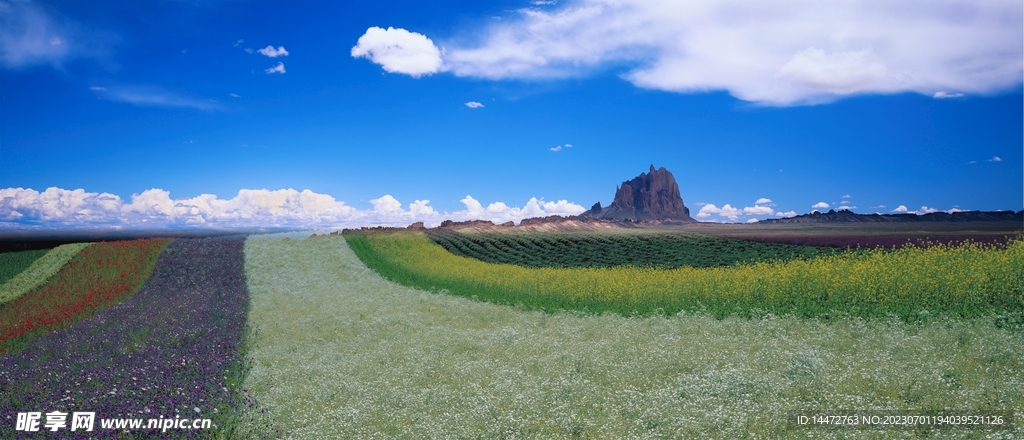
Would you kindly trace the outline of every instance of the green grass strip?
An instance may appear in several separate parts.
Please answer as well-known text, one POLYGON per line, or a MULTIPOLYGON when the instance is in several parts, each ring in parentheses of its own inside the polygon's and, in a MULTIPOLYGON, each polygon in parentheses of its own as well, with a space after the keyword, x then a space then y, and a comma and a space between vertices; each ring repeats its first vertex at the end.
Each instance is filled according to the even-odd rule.
POLYGON ((11 301, 40 286, 53 276, 76 255, 92 243, 72 243, 59 246, 47 252, 41 257, 37 259, 27 268, 0 285, 0 304, 11 301))
POLYGON ((681 311, 706 312, 720 318, 731 315, 747 317, 769 314, 828 319, 846 315, 865 318, 897 316, 908 322, 919 321, 935 314, 968 317, 1007 313, 1018 317, 1024 310, 1024 241, 1016 240, 1004 249, 975 244, 851 252, 810 259, 781 262, 762 262, 730 267, 664 269, 623 266, 608 268, 529 268, 508 264, 494 264, 451 254, 420 233, 371 233, 347 232, 344 236, 352 249, 365 264, 387 278, 405 285, 498 303, 545 310, 576 310, 592 313, 612 312, 622 315, 676 314, 681 311))
POLYGON ((0 254, 0 286, 12 278, 25 270, 34 262, 49 252, 49 248, 48 249, 32 250, 4 253, 0 254))

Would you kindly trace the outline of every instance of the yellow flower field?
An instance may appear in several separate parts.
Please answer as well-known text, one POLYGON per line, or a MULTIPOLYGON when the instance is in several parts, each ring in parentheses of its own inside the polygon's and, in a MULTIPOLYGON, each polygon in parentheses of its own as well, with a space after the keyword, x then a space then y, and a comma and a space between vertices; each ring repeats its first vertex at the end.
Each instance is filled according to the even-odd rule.
POLYGON ((843 253, 807 260, 764 262, 733 267, 664 269, 624 266, 608 268, 527 268, 514 265, 486 263, 475 259, 452 255, 420 233, 410 232, 362 234, 350 232, 345 235, 361 259, 384 276, 415 286, 498 302, 548 309, 585 309, 593 312, 612 311, 624 314, 675 313, 681 310, 706 310, 718 316, 738 313, 744 316, 755 311, 822 317, 838 314, 865 316, 896 314, 911 321, 920 315, 938 312, 973 315, 997 311, 1019 311, 1024 303, 1024 241, 1015 240, 1004 249, 974 244, 843 253))

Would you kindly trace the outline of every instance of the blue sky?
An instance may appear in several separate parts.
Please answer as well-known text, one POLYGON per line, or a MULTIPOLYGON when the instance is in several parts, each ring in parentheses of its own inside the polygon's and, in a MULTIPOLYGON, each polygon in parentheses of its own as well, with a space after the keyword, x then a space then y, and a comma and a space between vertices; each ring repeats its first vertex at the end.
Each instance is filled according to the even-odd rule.
POLYGON ((701 221, 740 222, 842 208, 864 213, 1024 209, 1022 78, 1024 74, 1024 9, 1019 1, 789 2, 552 1, 446 2, 35 2, 0 0, 0 230, 258 225, 351 226, 481 218, 503 221, 542 215, 578 213, 595 203, 610 204, 616 186, 655 165, 673 171, 685 203, 701 221))

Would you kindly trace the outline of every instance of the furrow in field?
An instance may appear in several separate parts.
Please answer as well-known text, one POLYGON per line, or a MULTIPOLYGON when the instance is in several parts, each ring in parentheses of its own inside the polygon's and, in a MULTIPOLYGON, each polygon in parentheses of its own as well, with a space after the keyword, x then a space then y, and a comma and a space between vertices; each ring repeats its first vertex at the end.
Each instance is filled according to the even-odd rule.
MULTIPOLYGON (((254 368, 245 382, 273 422, 291 438, 778 438, 795 435, 786 430, 785 417, 788 411, 819 408, 902 409, 981 408, 1018 410, 1024 406, 1024 334, 998 329, 988 320, 942 319, 911 325, 895 320, 838 319, 828 324, 799 318, 719 319, 701 315, 638 318, 615 315, 546 314, 412 289, 386 281, 360 263, 340 236, 307 239, 251 238, 246 241, 246 275, 252 297, 250 321, 258 330, 253 349, 254 368)), ((851 432, 819 431, 806 434, 821 438, 848 436, 851 432)), ((875 431, 879 438, 905 438, 908 431, 875 431)))

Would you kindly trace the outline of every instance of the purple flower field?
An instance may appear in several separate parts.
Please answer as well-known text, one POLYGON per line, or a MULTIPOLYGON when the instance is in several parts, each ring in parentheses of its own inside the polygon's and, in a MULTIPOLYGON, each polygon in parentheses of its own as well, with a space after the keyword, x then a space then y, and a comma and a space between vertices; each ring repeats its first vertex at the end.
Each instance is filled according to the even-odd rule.
POLYGON ((249 297, 244 274, 243 238, 175 239, 160 256, 153 273, 138 292, 122 302, 68 328, 34 339, 21 351, 0 358, 0 438, 124 438, 126 431, 100 429, 100 418, 165 418, 212 419, 215 430, 168 430, 164 432, 133 432, 131 436, 149 437, 206 438, 232 429, 241 410, 254 404, 239 388, 246 368, 244 345, 249 297), (70 432, 70 414, 67 427, 56 432, 14 432, 16 413, 56 411, 71 413, 75 411, 96 412, 96 424, 93 432, 70 432))

